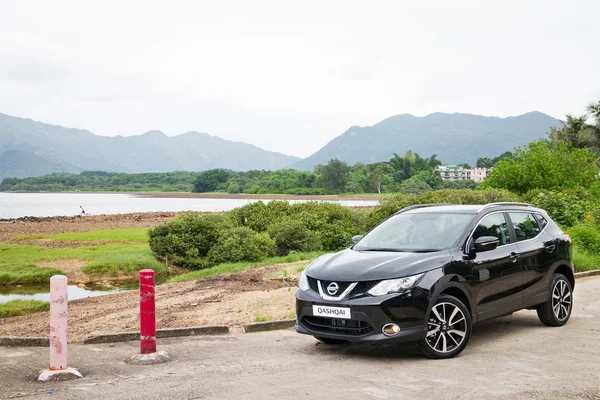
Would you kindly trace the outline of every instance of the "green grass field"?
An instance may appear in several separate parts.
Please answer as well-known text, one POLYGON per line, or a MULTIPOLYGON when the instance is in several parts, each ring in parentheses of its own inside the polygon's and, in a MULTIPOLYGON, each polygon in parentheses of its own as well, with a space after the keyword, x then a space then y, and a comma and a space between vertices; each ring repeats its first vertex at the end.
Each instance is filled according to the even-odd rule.
POLYGON ((4 318, 13 317, 17 316, 30 314, 36 312, 44 311, 48 311, 51 303, 34 300, 13 300, 6 303, 0 303, 0 318, 4 318))
POLYGON ((133 242, 146 243, 148 239, 147 233, 148 229, 146 228, 130 228, 128 229, 123 229, 101 230, 86 232, 73 232, 50 235, 40 235, 18 236, 13 239, 16 240, 50 239, 54 241, 65 242, 116 242, 129 243, 133 242))
POLYGON ((43 238, 65 243, 93 242, 95 245, 85 245, 77 247, 53 247, 13 244, 0 244, 0 285, 17 284, 27 284, 48 282, 49 278, 53 275, 62 273, 58 269, 37 267, 35 263, 65 260, 81 260, 86 264, 81 268, 86 273, 106 276, 129 275, 135 275, 140 269, 151 268, 159 275, 165 275, 169 272, 167 267, 156 260, 147 243, 146 228, 121 229, 51 235, 21 237, 22 241, 43 238))

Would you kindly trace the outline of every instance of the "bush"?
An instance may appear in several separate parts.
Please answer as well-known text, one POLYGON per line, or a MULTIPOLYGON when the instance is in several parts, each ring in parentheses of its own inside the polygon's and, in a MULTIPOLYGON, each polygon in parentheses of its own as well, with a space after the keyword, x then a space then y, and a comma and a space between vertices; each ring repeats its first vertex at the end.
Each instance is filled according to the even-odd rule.
POLYGON ((318 237, 323 249, 327 251, 337 251, 349 247, 352 243, 351 239, 356 233, 357 235, 361 231, 354 227, 350 229, 338 224, 330 224, 322 227, 317 233, 318 237))
POLYGON ((593 253, 600 255, 600 231, 598 227, 592 224, 579 224, 567 230, 567 232, 571 237, 575 246, 584 250, 588 252, 593 253))
POLYGON ((551 191, 535 190, 527 193, 524 199, 534 205, 547 211, 551 218, 562 227, 570 227, 582 221, 586 213, 593 211, 591 204, 586 198, 588 193, 580 190, 551 191))
POLYGON ((307 252, 320 250, 322 247, 318 236, 307 228, 303 222, 296 220, 287 220, 273 224, 269 229, 269 235, 274 240, 277 251, 277 255, 286 255, 291 251, 300 251, 307 252))
POLYGON ((204 258, 209 252, 218 239, 221 231, 232 226, 231 222, 226 216, 219 214, 202 214, 195 212, 191 212, 181 215, 173 220, 149 230, 149 244, 151 249, 156 255, 169 260, 177 265, 193 269, 205 267, 205 262, 204 258))
POLYGON ((272 218, 270 215, 270 209, 268 209, 266 204, 261 201, 257 201, 235 209, 229 212, 229 216, 235 226, 242 226, 244 225, 257 232, 266 232, 268 227, 272 222, 272 218), (247 220, 247 222, 243 221, 247 220))
POLYGON ((222 232, 217 242, 208 253, 207 258, 208 265, 214 265, 228 262, 251 261, 259 261, 269 256, 274 254, 275 246, 275 242, 265 233, 258 233, 246 227, 236 227, 222 232))
POLYGON ((418 198, 417 202, 421 204, 441 203, 444 204, 485 204, 493 202, 516 202, 521 201, 519 196, 507 190, 501 189, 474 190, 464 189, 442 189, 425 193, 418 198))

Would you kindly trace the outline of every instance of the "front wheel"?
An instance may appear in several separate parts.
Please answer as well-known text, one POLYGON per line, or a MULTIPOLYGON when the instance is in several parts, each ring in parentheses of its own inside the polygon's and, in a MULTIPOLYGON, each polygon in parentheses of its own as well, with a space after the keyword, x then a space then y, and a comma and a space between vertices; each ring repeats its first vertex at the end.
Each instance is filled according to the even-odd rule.
POLYGON ((539 305, 537 309, 538 316, 542 323, 546 325, 555 327, 564 325, 569 320, 572 309, 572 288, 570 283, 564 275, 560 274, 554 274, 550 289, 550 296, 547 301, 539 305))
POLYGON ((316 337, 314 338, 325 344, 332 345, 338 345, 347 343, 347 340, 337 339, 313 336, 316 337))
POLYGON ((420 350, 429 358, 438 359, 452 358, 462 352, 467 345, 471 334, 472 325, 470 315, 465 305, 458 299, 449 295, 440 295, 431 308, 426 323, 427 332, 425 337, 419 343, 420 350))

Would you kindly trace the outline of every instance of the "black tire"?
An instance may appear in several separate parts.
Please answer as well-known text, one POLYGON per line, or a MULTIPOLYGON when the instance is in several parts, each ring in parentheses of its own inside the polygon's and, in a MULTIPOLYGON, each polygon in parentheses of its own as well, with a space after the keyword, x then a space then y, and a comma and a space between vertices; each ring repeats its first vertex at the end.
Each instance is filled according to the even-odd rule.
POLYGON ((572 287, 569 281, 564 275, 557 273, 553 277, 549 290, 549 296, 548 300, 537 307, 537 313, 540 320, 544 325, 555 327, 565 325, 570 317, 572 311, 573 297, 572 287))
POLYGON ((314 338, 325 344, 330 345, 339 345, 344 344, 348 342, 347 340, 337 339, 313 336, 316 337, 314 338))
POLYGON ((428 313, 425 327, 426 329, 426 336, 419 343, 419 349, 426 356, 433 359, 445 359, 454 357, 461 353, 467 345, 471 335, 472 327, 472 320, 467 308, 458 298, 448 295, 441 295, 432 304, 428 313))

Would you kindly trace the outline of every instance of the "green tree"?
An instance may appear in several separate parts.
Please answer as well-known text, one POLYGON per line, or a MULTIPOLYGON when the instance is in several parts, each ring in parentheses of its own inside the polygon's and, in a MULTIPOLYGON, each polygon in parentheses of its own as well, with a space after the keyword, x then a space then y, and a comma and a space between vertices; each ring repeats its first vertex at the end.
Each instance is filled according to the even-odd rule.
POLYGON ((231 174, 229 171, 222 169, 214 169, 203 172, 199 175, 194 183, 193 190, 191 191, 201 193, 215 191, 219 185, 227 182, 231 176, 231 174))
POLYGON ((324 187, 328 192, 333 193, 339 193, 343 192, 347 182, 350 169, 347 163, 344 162, 337 159, 331 159, 329 163, 322 168, 323 182, 324 187))
POLYGON ((477 159, 476 166, 478 168, 490 168, 494 165, 493 164, 492 160, 488 157, 481 157, 477 159))
POLYGON ((529 143, 525 149, 518 148, 513 158, 505 159, 497 163, 489 177, 479 186, 483 188, 505 188, 516 192, 523 193, 533 189, 548 189, 559 190, 567 188, 575 188, 579 187, 588 188, 596 181, 597 170, 594 161, 594 156, 589 150, 572 148, 565 141, 552 147, 547 143, 541 140, 529 143))

